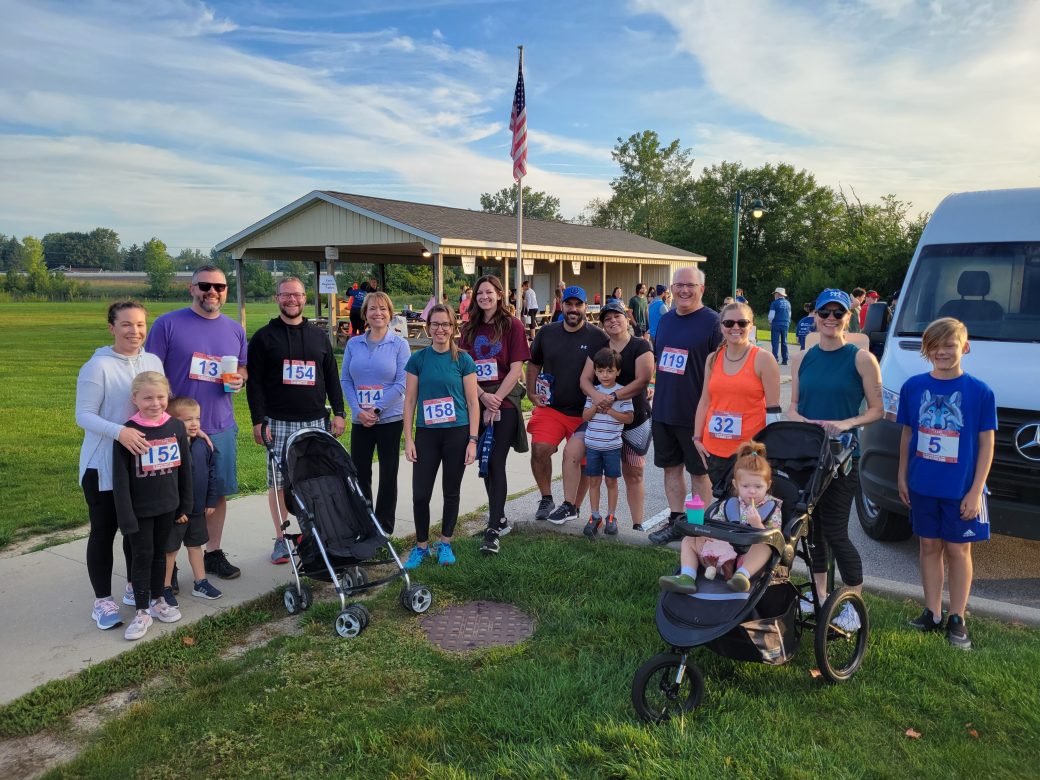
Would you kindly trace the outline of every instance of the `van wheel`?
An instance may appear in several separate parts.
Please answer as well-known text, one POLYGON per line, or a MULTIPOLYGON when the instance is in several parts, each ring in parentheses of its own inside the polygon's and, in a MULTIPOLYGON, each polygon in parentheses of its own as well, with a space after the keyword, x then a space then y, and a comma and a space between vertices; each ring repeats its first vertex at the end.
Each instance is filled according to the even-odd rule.
POLYGON ((870 538, 880 541, 902 541, 908 539, 912 534, 912 528, 907 517, 884 508, 872 501, 865 493, 861 482, 856 493, 856 508, 860 523, 864 531, 870 538))

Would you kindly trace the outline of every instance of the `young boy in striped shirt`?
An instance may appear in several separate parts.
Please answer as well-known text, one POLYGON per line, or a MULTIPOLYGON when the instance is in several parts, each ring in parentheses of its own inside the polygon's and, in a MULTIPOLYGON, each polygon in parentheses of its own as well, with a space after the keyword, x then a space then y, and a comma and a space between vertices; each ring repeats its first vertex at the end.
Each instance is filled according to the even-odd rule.
POLYGON ((604 522, 600 514, 600 485, 604 477, 606 482, 608 512, 606 517, 605 534, 617 535, 618 529, 615 513, 618 496, 617 480, 622 474, 622 432, 625 425, 634 420, 634 408, 631 399, 617 400, 617 392, 624 388, 616 382, 622 362, 619 353, 608 347, 603 347, 592 357, 597 380, 596 391, 611 397, 612 404, 604 409, 594 406, 591 398, 587 398, 582 418, 587 422, 584 434, 586 449, 585 473, 589 480, 589 496, 591 508, 591 516, 583 532, 590 539, 594 538, 604 522))

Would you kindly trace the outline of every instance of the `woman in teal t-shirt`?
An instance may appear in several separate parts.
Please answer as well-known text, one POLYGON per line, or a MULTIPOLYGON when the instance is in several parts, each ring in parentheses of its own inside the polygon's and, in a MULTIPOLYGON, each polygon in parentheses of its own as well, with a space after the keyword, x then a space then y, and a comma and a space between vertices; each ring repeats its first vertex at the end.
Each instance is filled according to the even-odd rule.
POLYGON ((465 467, 474 462, 479 421, 478 387, 475 364, 471 356, 459 350, 455 342, 457 325, 454 312, 449 305, 439 304, 431 308, 427 316, 427 326, 432 338, 432 345, 413 354, 405 366, 406 379, 404 415, 405 456, 413 465, 413 506, 417 545, 410 553, 405 565, 405 569, 414 569, 429 557, 430 502, 437 473, 442 464, 444 468, 442 483, 443 498, 442 531, 437 560, 442 566, 456 563, 451 543, 459 509, 461 483, 465 467))

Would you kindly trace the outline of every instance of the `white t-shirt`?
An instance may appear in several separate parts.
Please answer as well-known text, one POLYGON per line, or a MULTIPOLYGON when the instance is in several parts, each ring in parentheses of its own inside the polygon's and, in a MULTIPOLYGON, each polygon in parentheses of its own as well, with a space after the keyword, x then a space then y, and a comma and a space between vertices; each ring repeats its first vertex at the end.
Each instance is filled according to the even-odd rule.
MULTIPOLYGON (((598 412, 588 423, 585 433, 585 443, 587 448, 600 451, 607 451, 622 448, 622 433, 624 425, 606 413, 598 412)), ((616 412, 623 413, 634 411, 632 399, 616 400, 611 408, 616 412)), ((620 392, 624 386, 616 383, 609 390, 597 384, 595 387, 596 391, 605 394, 620 392)), ((592 404, 591 398, 586 398, 585 409, 591 408, 592 404)))
POLYGON ((524 307, 527 312, 533 309, 538 309, 538 303, 536 294, 532 287, 529 287, 524 294, 524 307))

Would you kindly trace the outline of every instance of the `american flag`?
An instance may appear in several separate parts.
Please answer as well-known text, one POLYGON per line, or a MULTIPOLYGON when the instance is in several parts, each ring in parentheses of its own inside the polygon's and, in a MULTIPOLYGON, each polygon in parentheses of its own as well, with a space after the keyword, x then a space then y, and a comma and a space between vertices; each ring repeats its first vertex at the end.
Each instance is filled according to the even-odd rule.
POLYGON ((519 180, 526 175, 527 147, 526 103, 523 77, 522 60, 518 70, 518 76, 511 113, 509 128, 512 132, 511 156, 513 161, 513 175, 515 180, 519 180))

